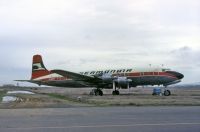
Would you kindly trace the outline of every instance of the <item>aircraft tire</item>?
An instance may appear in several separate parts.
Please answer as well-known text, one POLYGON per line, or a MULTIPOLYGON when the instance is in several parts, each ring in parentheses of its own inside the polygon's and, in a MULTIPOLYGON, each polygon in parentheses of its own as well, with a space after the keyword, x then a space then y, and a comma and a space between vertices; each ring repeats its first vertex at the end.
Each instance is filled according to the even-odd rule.
POLYGON ((101 90, 99 90, 99 95, 102 96, 103 96, 103 91, 101 90))
POLYGON ((94 92, 96 97, 98 95, 103 96, 103 91, 99 89, 95 89, 94 92))
POLYGON ((116 95, 119 95, 120 94, 118 90, 116 90, 116 95))
POLYGON ((164 96, 170 96, 171 94, 170 90, 165 90, 164 92, 164 96))
POLYGON ((119 95, 119 91, 117 90, 116 90, 112 92, 112 95, 119 95))
POLYGON ((95 90, 97 89, 92 89, 89 94, 91 95, 95 95, 95 90))
POLYGON ((98 90, 96 89, 94 89, 94 93, 96 97, 98 94, 98 90))

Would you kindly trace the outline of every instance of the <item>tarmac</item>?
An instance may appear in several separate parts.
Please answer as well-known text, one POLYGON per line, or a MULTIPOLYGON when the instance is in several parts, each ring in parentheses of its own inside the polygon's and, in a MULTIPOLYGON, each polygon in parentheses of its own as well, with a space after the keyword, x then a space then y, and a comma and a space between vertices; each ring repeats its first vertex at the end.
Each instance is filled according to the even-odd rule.
POLYGON ((170 132, 186 132, 190 131, 193 132, 200 132, 200 106, 147 106, 141 107, 87 107, 65 108, 56 108, 16 109, 0 109, 0 131, 3 132, 170 132))

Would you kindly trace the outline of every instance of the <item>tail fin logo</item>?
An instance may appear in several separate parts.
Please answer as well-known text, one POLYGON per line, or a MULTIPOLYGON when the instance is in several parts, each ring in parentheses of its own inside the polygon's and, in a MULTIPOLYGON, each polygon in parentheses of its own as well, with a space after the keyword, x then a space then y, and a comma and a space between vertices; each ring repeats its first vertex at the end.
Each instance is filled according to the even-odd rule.
POLYGON ((33 58, 32 71, 46 70, 47 70, 44 65, 43 62, 41 55, 34 55, 33 58))
POLYGON ((33 64, 33 71, 42 70, 47 70, 43 67, 42 67, 41 63, 37 63, 33 64))

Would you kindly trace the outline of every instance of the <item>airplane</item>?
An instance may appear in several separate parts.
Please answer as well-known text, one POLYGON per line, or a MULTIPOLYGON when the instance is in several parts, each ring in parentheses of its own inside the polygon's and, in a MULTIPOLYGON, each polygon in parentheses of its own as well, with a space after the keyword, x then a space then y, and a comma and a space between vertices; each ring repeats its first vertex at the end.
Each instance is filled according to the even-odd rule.
POLYGON ((32 75, 30 80, 14 80, 17 81, 24 81, 37 84, 40 85, 55 86, 62 87, 81 88, 86 87, 94 87, 97 89, 93 89, 92 92, 94 95, 98 95, 102 96, 103 94, 102 88, 103 89, 113 89, 112 95, 119 95, 119 89, 122 88, 122 89, 139 86, 150 85, 154 86, 155 85, 159 85, 157 86, 163 85, 165 88, 163 95, 167 96, 171 95, 171 91, 167 89, 166 90, 167 86, 181 82, 181 79, 184 78, 184 75, 178 72, 170 70, 171 69, 165 68, 148 68, 144 69, 132 68, 117 69, 103 70, 90 71, 80 72, 79 73, 63 70, 58 69, 52 70, 47 70, 43 62, 42 56, 40 55, 34 55, 33 57, 32 68, 32 75))

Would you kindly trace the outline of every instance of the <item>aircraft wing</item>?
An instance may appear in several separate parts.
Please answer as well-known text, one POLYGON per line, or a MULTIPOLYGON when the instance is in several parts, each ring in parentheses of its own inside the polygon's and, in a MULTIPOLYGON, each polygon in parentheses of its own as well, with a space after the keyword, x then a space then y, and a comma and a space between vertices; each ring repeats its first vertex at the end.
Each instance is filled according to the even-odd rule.
POLYGON ((68 71, 62 70, 51 70, 52 73, 56 73, 65 77, 67 77, 77 81, 81 81, 94 82, 101 81, 101 79, 96 77, 83 75, 81 74, 68 71))

